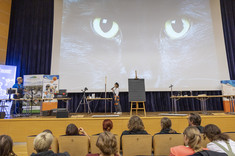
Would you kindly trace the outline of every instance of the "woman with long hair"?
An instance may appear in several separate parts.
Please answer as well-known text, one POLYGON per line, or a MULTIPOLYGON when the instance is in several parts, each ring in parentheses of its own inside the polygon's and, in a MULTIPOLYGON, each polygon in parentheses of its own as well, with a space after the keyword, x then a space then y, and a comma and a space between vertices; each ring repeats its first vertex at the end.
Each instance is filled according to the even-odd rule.
POLYGON ((16 155, 13 151, 13 142, 10 136, 6 135, 1 135, 0 138, 0 156, 16 156, 16 155))
POLYGON ((161 120, 161 128, 162 128, 160 132, 155 134, 155 135, 160 134, 176 134, 177 132, 171 128, 172 124, 171 120, 167 117, 163 117, 161 120))

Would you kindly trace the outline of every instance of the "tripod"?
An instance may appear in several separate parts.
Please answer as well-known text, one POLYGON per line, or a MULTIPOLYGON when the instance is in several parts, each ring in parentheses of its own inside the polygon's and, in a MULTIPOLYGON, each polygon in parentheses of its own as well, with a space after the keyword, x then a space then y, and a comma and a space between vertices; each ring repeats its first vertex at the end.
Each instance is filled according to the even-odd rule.
POLYGON ((84 107, 84 113, 86 113, 86 107, 85 105, 89 106, 88 107, 88 112, 87 113, 92 113, 88 102, 86 97, 85 92, 86 90, 83 91, 83 96, 79 103, 79 104, 75 112, 77 113, 78 110, 83 103, 84 107))

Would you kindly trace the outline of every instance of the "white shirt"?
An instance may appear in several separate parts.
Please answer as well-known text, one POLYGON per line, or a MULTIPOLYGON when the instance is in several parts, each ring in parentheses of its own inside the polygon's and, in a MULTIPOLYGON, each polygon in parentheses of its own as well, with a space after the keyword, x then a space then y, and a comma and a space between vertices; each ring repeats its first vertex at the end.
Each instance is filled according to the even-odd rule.
MULTIPOLYGON (((211 142, 207 144, 207 148, 212 151, 223 153, 227 153, 225 151, 214 143, 212 142, 211 142)), ((231 147, 233 153, 235 153, 235 142, 233 140, 229 139, 229 143, 231 147)), ((218 140, 220 141, 214 141, 220 144, 228 150, 228 148, 226 142, 224 141, 218 140)))
POLYGON ((116 96, 119 96, 119 88, 116 88, 114 87, 113 91, 116 96))

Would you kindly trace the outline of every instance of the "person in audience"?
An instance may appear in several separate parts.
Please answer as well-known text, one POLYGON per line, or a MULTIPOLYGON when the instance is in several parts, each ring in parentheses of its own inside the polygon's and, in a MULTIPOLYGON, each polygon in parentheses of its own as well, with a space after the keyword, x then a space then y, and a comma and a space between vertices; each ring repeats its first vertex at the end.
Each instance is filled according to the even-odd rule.
POLYGON ((160 134, 177 134, 177 132, 175 130, 171 129, 172 123, 170 119, 166 117, 163 117, 161 120, 161 128, 162 128, 160 132, 155 134, 155 135, 160 134))
POLYGON ((235 143, 234 141, 230 139, 228 135, 224 133, 221 133, 221 131, 218 126, 217 126, 213 124, 208 124, 210 125, 205 126, 204 130, 204 134, 211 142, 207 144, 207 148, 212 151, 220 152, 221 153, 225 153, 229 155, 229 153, 235 155, 235 143))
POLYGON ((191 155, 197 152, 203 151, 208 149, 203 149, 200 144, 201 144, 201 135, 199 129, 194 126, 190 126, 186 128, 183 134, 184 134, 184 140, 185 146, 182 145, 173 147, 170 150, 170 156, 184 156, 191 155))
MULTIPOLYGON (((105 119, 103 122, 103 131, 109 131, 110 132, 111 131, 113 127, 113 123, 112 122, 110 119, 105 119)), ((100 135, 100 133, 96 134, 94 135, 100 135)))
POLYGON ((204 129, 201 125, 201 118, 199 114, 194 113, 190 113, 188 119, 189 126, 193 126, 197 127, 201 134, 202 132, 203 134, 203 129, 204 129))
POLYGON ((52 131, 48 129, 45 129, 43 132, 51 133, 53 135, 52 131))
POLYGON ((122 136, 125 135, 139 135, 143 134, 144 135, 148 135, 147 131, 143 130, 145 129, 143 122, 139 116, 132 116, 129 120, 128 125, 128 129, 130 130, 123 131, 122 135, 121 133, 121 137, 120 141, 122 142, 122 136))
POLYGON ((118 152, 117 143, 116 137, 112 133, 108 131, 104 131, 104 132, 100 134, 97 140, 96 145, 100 150, 102 152, 99 154, 87 154, 87 156, 119 156, 118 152))
POLYGON ((16 156, 16 155, 13 151, 13 142, 10 136, 6 135, 0 135, 0 156, 16 156))
POLYGON ((89 136, 82 127, 79 128, 79 130, 75 124, 69 124, 66 129, 66 134, 67 136, 71 135, 75 135, 88 136, 89 139, 90 137, 89 136))
POLYGON ((39 134, 35 137, 33 144, 34 145, 34 149, 35 149, 37 153, 32 153, 31 156, 69 156, 69 154, 67 152, 63 153, 54 153, 54 152, 49 149, 51 149, 51 145, 53 140, 53 137, 51 133, 43 132, 39 134))

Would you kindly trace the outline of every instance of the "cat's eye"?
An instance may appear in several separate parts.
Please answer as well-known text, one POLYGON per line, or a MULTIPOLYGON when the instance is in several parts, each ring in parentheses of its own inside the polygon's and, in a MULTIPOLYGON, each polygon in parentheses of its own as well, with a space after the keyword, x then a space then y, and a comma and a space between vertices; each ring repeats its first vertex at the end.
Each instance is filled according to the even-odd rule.
POLYGON ((117 23, 113 21, 109 21, 108 19, 95 18, 92 22, 92 27, 94 32, 99 35, 105 38, 110 39, 116 36, 119 30, 119 27, 117 23))
POLYGON ((190 24, 189 20, 183 18, 181 19, 173 20, 169 20, 166 22, 165 23, 165 32, 169 38, 170 37, 172 39, 178 39, 182 38, 186 35, 190 28, 190 24))

